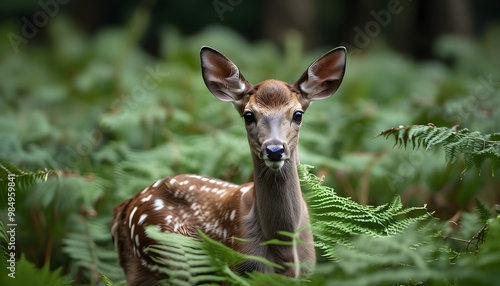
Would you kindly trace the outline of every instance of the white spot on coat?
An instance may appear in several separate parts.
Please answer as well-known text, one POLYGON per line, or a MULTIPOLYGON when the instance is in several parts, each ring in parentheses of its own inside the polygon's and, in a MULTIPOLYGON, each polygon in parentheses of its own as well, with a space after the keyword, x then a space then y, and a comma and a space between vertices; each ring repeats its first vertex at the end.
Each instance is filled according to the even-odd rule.
POLYGON ((232 213, 231 211, 229 219, 232 221, 234 220, 236 214, 236 210, 232 210, 232 213))
POLYGON ((240 187, 240 192, 245 193, 249 191, 252 187, 250 186, 246 186, 241 188, 240 187))
POLYGON ((139 236, 137 235, 135 235, 135 243, 138 248, 140 245, 139 236))
POLYGON ((141 202, 145 202, 150 200, 152 196, 153 195, 150 195, 146 197, 142 199, 141 198, 141 202))
POLYGON ((172 215, 168 215, 165 219, 166 223, 169 224, 172 222, 171 218, 172 220, 172 215))
POLYGON ((132 225, 132 220, 134 215, 137 210, 137 205, 132 211, 129 216, 129 227, 133 226, 132 225))
POLYGON ((182 224, 178 223, 177 222, 174 226, 174 227, 173 231, 176 232, 181 226, 182 228, 182 224))
POLYGON ((135 229, 135 225, 136 224, 132 225, 130 232, 130 239, 133 239, 135 229))
POLYGON ((161 180, 157 180, 152 186, 154 188, 156 188, 162 183, 163 179, 159 179, 161 180))
POLYGON ((164 203, 163 200, 159 199, 156 199, 154 202, 154 206, 155 206, 154 210, 160 210, 164 207, 164 203))
POLYGON ((142 214, 139 219, 138 224, 141 225, 143 223, 147 216, 147 214, 142 214))

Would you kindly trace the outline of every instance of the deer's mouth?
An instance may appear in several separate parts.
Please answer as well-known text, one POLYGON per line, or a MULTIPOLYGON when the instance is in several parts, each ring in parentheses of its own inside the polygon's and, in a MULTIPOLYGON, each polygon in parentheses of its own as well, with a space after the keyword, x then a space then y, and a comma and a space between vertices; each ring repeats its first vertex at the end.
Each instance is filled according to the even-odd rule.
POLYGON ((278 160, 274 160, 266 159, 265 157, 264 161, 265 165, 269 168, 274 170, 278 170, 282 168, 284 164, 285 160, 283 159, 278 160))

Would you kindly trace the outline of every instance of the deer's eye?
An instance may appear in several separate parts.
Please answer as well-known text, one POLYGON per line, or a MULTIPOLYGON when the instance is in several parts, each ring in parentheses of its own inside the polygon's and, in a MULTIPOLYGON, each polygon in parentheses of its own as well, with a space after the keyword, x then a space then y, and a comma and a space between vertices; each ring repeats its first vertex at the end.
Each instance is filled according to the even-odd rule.
POLYGON ((253 113, 249 111, 248 111, 243 114, 243 117, 246 123, 251 123, 255 122, 255 117, 254 113, 253 113))
POLYGON ((295 111, 293 115, 293 120, 299 123, 302 121, 303 113, 302 111, 295 111))

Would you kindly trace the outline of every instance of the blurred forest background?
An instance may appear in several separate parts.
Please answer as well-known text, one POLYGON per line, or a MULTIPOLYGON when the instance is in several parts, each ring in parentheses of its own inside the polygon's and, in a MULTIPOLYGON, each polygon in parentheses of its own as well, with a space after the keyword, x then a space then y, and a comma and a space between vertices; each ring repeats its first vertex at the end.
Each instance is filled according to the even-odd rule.
MULTIPOLYGON (((252 169, 243 123, 231 106, 215 99, 205 87, 200 74, 199 51, 203 44, 216 48, 234 61, 248 80, 254 83, 272 77, 293 83, 314 59, 338 45, 345 45, 349 51, 346 75, 339 91, 327 101, 312 105, 304 118, 300 144, 301 163, 313 165, 317 174, 341 196, 350 197, 361 204, 382 205, 399 194, 405 206, 426 206, 436 219, 448 225, 452 248, 458 253, 470 251, 468 243, 485 226, 474 212, 477 199, 493 214, 500 201, 500 177, 489 162, 464 173, 464 160, 446 165, 444 150, 437 147, 427 151, 393 147, 393 141, 374 137, 383 130, 403 125, 432 123, 437 126, 466 128, 484 133, 500 133, 500 52, 500 3, 496 1, 413 1, 409 0, 369 1, 283 1, 216 0, 212 1, 119 1, 21 0, 0 2, 0 160, 29 172, 40 171, 44 178, 32 184, 18 184, 16 196, 16 251, 26 269, 34 266, 53 271, 79 285, 103 285, 100 272, 118 284, 124 279, 111 243, 110 225, 113 207, 158 179, 174 173, 199 173, 239 183, 249 181, 252 169)), ((5 225, 7 219, 7 197, 2 189, 0 216, 5 225)))

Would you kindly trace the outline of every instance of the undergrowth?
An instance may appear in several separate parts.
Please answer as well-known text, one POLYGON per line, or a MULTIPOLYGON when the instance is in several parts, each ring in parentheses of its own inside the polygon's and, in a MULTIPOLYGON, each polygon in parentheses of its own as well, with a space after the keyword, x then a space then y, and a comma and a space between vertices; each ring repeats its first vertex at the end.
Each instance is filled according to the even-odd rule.
MULTIPOLYGON (((306 194, 306 200, 311 210, 311 223, 315 237, 315 243, 325 258, 336 262, 320 264, 313 275, 298 280, 274 274, 253 273, 246 276, 239 276, 230 268, 247 259, 257 260, 274 267, 280 267, 262 258, 240 254, 200 233, 201 240, 176 234, 158 232, 152 227, 148 229, 148 235, 157 241, 158 245, 149 246, 148 251, 159 265, 157 271, 169 275, 165 285, 200 285, 225 282, 235 285, 261 285, 273 281, 271 285, 329 285, 336 282, 345 285, 384 285, 396 283, 425 283, 429 285, 446 285, 471 281, 479 285, 496 285, 496 270, 500 263, 499 249, 495 241, 500 238, 500 216, 493 213, 482 203, 477 202, 477 215, 474 224, 481 229, 467 240, 453 237, 449 229, 430 215, 425 207, 404 208, 398 196, 390 202, 379 206, 362 205, 348 198, 338 196, 332 189, 321 184, 320 179, 310 172, 311 166, 299 165, 299 173, 302 187, 306 194), (468 244, 465 252, 456 252, 446 241, 461 241, 468 244), (469 244, 475 244, 475 249, 469 248, 469 244)), ((109 286, 114 284, 108 276, 118 270, 113 264, 116 259, 114 252, 99 245, 109 239, 108 230, 105 224, 96 219, 86 220, 81 216, 73 223, 83 229, 74 233, 70 232, 65 235, 63 251, 74 261, 73 267, 88 269, 95 274, 94 280, 103 278, 109 286)), ((23 277, 28 273, 43 285, 68 285, 68 280, 61 275, 61 269, 49 271, 47 266, 38 270, 23 257, 17 262, 16 275, 23 277)), ((7 248, 9 238, 2 223, 1 228, 2 260, 6 262, 10 254, 7 248)), ((37 172, 23 171, 25 176, 38 176, 37 172)), ((24 285, 25 279, 15 279, 16 285, 24 285)), ((9 279, 4 267, 2 279, 9 279)))
POLYGON ((478 131, 471 131, 465 128, 464 129, 441 127, 437 127, 432 124, 427 125, 418 125, 402 126, 382 131, 378 136, 388 137, 393 136, 395 139, 395 145, 406 146, 410 143, 417 149, 421 146, 428 150, 436 145, 441 145, 444 149, 446 162, 450 164, 455 163, 460 156, 463 156, 465 164, 464 172, 474 167, 478 170, 479 176, 487 158, 491 160, 491 175, 494 176, 496 169, 500 167, 500 133, 488 134, 483 134, 478 131))

